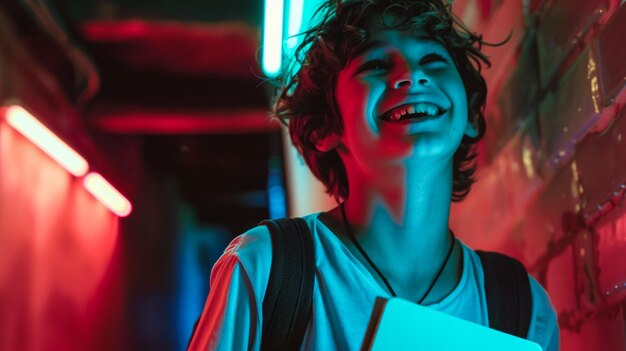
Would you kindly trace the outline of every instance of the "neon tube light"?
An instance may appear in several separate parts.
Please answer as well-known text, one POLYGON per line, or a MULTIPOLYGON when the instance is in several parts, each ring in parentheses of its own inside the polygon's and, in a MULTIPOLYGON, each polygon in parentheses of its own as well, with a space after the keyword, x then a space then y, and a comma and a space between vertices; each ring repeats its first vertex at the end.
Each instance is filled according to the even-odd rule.
POLYGON ((118 191, 98 173, 90 172, 83 180, 84 187, 106 207, 120 217, 126 217, 132 212, 132 204, 118 191))
POLYGON ((283 0, 265 0, 264 17, 263 45, 262 52, 262 67, 265 74, 271 77, 278 75, 280 71, 282 63, 283 20, 284 6, 283 0))
POLYGON ((87 161, 40 122, 26 110, 19 106, 10 106, 6 112, 6 122, 23 135, 57 162, 70 173, 77 177, 84 176, 87 172, 89 167, 87 161))
POLYGON ((299 40, 296 36, 300 31, 302 25, 303 9, 303 0, 289 0, 289 9, 288 30, 287 49, 291 50, 296 47, 299 40))

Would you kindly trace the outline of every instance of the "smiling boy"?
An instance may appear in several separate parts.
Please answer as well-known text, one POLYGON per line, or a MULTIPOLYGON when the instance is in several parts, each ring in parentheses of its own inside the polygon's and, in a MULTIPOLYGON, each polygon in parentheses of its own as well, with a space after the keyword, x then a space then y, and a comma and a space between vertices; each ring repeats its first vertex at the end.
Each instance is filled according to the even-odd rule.
MULTIPOLYGON (((468 31, 450 12, 450 6, 439 0, 355 0, 338 3, 325 3, 318 12, 322 22, 306 32, 298 53, 302 66, 294 76, 286 76, 275 106, 275 114, 288 123, 291 138, 308 165, 340 204, 332 210, 303 217, 311 232, 315 252, 315 277, 311 314, 301 349, 351 350, 360 348, 376 297, 397 296, 482 325, 489 326, 482 265, 478 255, 454 236, 449 227, 450 201, 461 201, 474 181, 474 146, 485 131, 483 110, 487 88, 480 72, 481 64, 490 64, 481 52, 482 38, 468 31)), ((259 349, 263 324, 263 302, 271 267, 272 245, 266 226, 259 226, 236 238, 216 264, 211 275, 211 292, 190 349, 259 349)), ((527 338, 540 344, 544 350, 558 350, 559 338, 555 314, 546 292, 529 276, 532 302, 527 338)))

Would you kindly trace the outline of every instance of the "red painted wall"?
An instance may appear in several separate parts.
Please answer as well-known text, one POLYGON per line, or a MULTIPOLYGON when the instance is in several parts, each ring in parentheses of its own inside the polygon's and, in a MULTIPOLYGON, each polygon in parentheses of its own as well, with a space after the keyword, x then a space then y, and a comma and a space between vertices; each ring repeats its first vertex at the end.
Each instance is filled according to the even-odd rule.
POLYGON ((119 349, 121 340, 122 300, 121 270, 119 265, 118 218, 105 208, 83 188, 81 180, 73 177, 35 146, 3 121, 0 125, 0 350, 104 350, 119 349))
MULTIPOLYGON (((111 350, 123 348, 124 318, 124 296, 123 271, 118 218, 105 208, 84 189, 81 179, 73 177, 59 165, 5 122, 4 109, 0 108, 0 350, 111 350)), ((65 82, 58 81, 54 66, 42 65, 40 58, 47 55, 53 63, 63 61, 62 51, 54 51, 47 45, 29 46, 38 40, 34 31, 27 31, 28 36, 18 29, 19 19, 9 16, 0 9, 0 107, 18 104, 22 105, 69 144, 85 146, 86 132, 79 122, 76 109, 65 94, 65 82)), ((83 152, 89 148, 80 148, 81 152, 90 162, 97 158, 83 152)), ((53 42, 48 38, 42 37, 40 43, 53 42)))

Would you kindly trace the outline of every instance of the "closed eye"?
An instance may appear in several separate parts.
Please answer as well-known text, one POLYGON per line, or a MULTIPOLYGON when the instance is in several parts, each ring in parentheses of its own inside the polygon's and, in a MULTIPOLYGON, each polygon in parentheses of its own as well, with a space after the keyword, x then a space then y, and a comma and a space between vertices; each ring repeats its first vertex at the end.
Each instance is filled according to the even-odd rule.
POLYGON ((436 53, 432 53, 425 56, 420 60, 419 64, 422 65, 427 65, 427 64, 435 62, 448 63, 448 60, 442 56, 436 53))
POLYGON ((378 59, 374 59, 376 60, 371 60, 364 63, 358 67, 355 73, 356 74, 358 74, 366 72, 381 72, 385 71, 390 68, 390 65, 386 61, 378 59))

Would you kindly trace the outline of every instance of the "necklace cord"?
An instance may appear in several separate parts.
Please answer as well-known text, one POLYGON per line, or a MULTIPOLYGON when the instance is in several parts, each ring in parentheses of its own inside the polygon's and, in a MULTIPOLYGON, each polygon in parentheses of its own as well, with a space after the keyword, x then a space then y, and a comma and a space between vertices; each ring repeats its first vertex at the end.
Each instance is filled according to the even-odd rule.
POLYGON ((361 254, 367 261, 370 265, 376 272, 383 281, 388 289, 392 296, 396 297, 397 295, 386 278, 378 268, 373 262, 364 250, 360 245, 352 233, 347 217, 345 213, 345 207, 343 201, 340 206, 344 223, 345 229, 354 245, 355 245, 361 254))
MULTIPOLYGON (((373 262, 358 242, 353 234, 345 212, 344 201, 340 205, 340 207, 345 229, 350 239, 355 246, 368 263, 375 271, 384 283, 393 297, 397 297, 397 295, 384 275, 373 262)), ((455 245, 455 240, 453 232, 451 230, 450 232, 452 239, 450 247, 444 260, 431 284, 423 296, 418 302, 418 305, 422 303, 432 290, 446 267, 455 245)))

